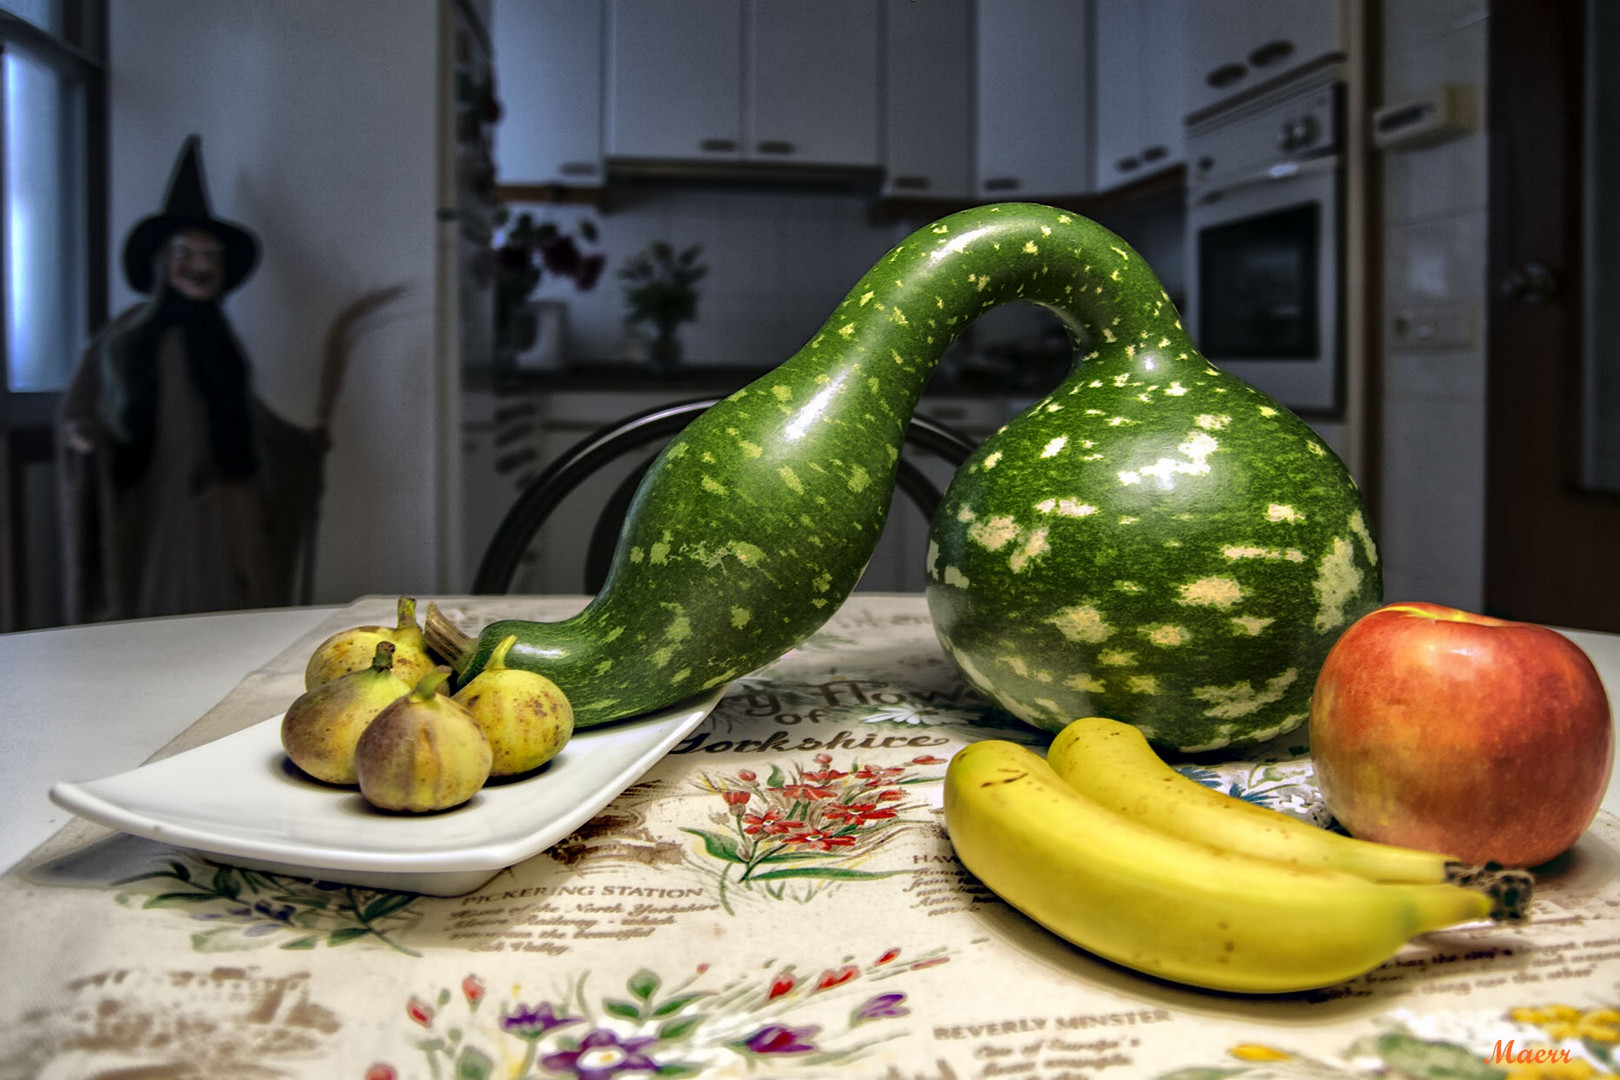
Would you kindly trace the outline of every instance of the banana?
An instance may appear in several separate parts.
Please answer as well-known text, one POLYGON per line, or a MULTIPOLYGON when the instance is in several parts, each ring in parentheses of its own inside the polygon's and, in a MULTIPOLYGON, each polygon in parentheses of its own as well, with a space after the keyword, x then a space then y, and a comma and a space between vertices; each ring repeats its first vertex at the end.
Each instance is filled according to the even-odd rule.
POLYGON ((1165 764, 1136 726, 1100 717, 1087 717, 1070 722, 1057 736, 1047 751, 1047 761, 1064 781, 1080 793, 1151 828, 1181 838, 1305 868, 1337 870, 1382 882, 1438 883, 1455 880, 1467 868, 1446 855, 1359 840, 1316 827, 1288 815, 1208 788, 1165 764))
POLYGON ((1417 934, 1488 917, 1493 901, 1481 892, 1451 884, 1377 883, 1348 873, 1291 866, 1167 835, 1080 794, 1063 781, 1042 756, 1012 742, 986 739, 958 751, 947 768, 944 793, 945 826, 961 863, 1007 902, 1061 937, 1108 960, 1154 976, 1210 989, 1251 993, 1291 992, 1331 985, 1378 967, 1417 934))

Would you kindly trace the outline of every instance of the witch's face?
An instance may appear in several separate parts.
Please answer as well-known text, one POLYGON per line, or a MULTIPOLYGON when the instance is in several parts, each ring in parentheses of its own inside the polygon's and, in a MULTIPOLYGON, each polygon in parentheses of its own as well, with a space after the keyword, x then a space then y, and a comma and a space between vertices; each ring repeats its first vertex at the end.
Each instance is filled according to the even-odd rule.
POLYGON ((197 229, 183 229, 170 238, 167 247, 165 280, 169 286, 182 296, 193 301, 207 301, 217 299, 222 292, 224 280, 224 248, 222 243, 210 233, 197 229))

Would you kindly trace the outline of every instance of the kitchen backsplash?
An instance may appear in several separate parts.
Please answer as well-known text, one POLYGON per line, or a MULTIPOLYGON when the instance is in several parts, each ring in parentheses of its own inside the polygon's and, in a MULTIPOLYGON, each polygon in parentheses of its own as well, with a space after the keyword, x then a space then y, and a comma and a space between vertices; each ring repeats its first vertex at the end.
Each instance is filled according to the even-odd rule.
MULTIPOLYGON (((568 306, 568 363, 576 366, 633 359, 634 346, 627 338, 623 290, 614 273, 630 257, 654 241, 665 240, 678 249, 701 242, 710 273, 702 280, 697 319, 679 328, 686 363, 768 368, 786 359, 811 337, 858 278, 923 220, 872 222, 870 198, 856 194, 675 187, 640 191, 604 215, 588 207, 560 204, 513 206, 566 229, 587 217, 595 221, 608 266, 593 290, 578 294, 565 282, 543 284, 537 298, 564 301, 568 306)), ((1127 239, 1159 272, 1172 296, 1179 297, 1184 278, 1181 206, 1178 196, 1137 207, 1106 223, 1127 239)), ((1036 336, 1052 316, 1021 304, 991 313, 974 326, 971 348, 982 350, 1004 340, 1036 336)))

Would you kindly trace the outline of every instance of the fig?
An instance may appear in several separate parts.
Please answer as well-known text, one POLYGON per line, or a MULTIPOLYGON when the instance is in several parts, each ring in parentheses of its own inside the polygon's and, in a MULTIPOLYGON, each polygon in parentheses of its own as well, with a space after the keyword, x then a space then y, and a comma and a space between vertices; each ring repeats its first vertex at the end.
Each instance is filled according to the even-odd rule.
POLYGON ((280 734, 282 746, 295 765, 314 778, 336 784, 356 784, 355 751, 360 735, 386 706, 410 692, 413 687, 394 671, 396 644, 386 640, 375 643, 369 667, 339 676, 299 695, 283 715, 280 734))
POLYGON ((439 691, 449 674, 435 668, 422 677, 411 691, 382 710, 359 738, 355 753, 355 766, 362 796, 380 809, 419 812, 444 810, 464 803, 479 791, 490 775, 492 756, 489 740, 464 707, 439 691))
POLYGON ((544 675, 506 666, 506 658, 518 637, 510 634, 500 642, 479 674, 454 694, 454 700, 466 707, 489 741, 494 756, 490 775, 500 777, 515 775, 535 769, 555 756, 572 735, 574 725, 571 704, 561 689, 544 675))
POLYGON ((316 648, 305 669, 306 691, 346 674, 368 668, 377 642, 388 641, 395 645, 394 672, 411 686, 435 666, 416 620, 414 597, 400 596, 397 605, 397 622, 395 626, 365 625, 342 630, 328 637, 316 648))

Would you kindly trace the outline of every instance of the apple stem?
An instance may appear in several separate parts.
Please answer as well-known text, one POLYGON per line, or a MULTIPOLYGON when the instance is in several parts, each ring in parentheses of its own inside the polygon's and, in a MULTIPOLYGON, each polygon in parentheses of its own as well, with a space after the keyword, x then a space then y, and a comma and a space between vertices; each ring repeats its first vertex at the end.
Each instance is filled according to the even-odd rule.
POLYGON ((1490 916, 1493 921, 1515 923, 1528 922, 1533 891, 1534 877, 1529 871, 1504 868, 1492 863, 1481 866, 1451 861, 1446 868, 1448 882, 1484 893, 1491 898, 1493 904, 1490 916))

